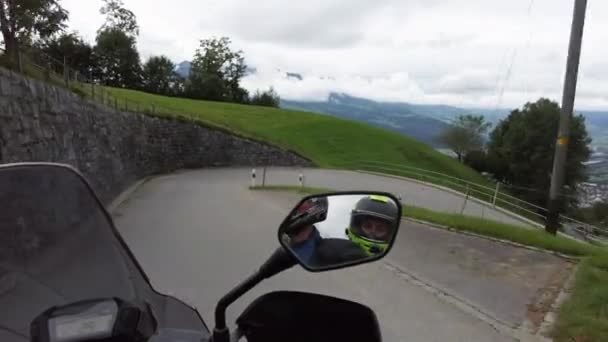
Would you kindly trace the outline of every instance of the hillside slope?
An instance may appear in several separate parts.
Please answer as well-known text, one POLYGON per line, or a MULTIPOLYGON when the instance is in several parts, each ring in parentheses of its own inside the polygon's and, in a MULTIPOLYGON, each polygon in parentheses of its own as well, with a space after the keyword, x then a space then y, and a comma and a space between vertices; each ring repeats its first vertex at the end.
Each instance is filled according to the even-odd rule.
POLYGON ((291 149, 310 159, 318 166, 355 169, 365 161, 378 161, 422 168, 481 183, 488 183, 480 174, 422 143, 399 134, 370 126, 366 124, 325 115, 273 108, 167 97, 132 90, 107 88, 115 97, 128 100, 146 107, 154 106, 156 114, 175 116, 185 116, 233 131, 239 134, 266 141, 272 144, 291 149))
POLYGON ((447 118, 439 118, 434 114, 444 107, 447 113, 449 108, 445 106, 430 106, 414 105, 403 103, 382 103, 341 94, 332 93, 326 101, 299 101, 281 100, 281 108, 329 114, 341 118, 363 122, 381 128, 400 133, 435 147, 443 147, 438 140, 438 136, 444 129, 448 127, 447 118))

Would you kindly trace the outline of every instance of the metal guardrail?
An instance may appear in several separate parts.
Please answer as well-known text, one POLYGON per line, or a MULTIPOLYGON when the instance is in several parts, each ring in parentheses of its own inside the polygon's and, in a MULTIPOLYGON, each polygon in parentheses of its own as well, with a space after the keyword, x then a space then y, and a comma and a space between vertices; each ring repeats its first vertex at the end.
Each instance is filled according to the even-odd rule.
MULTIPOLYGON (((522 216, 540 224, 544 224, 546 220, 548 209, 518 198, 500 189, 508 188, 508 186, 502 183, 497 183, 494 188, 449 175, 412 166, 369 160, 345 161, 344 164, 355 165, 363 170, 380 172, 401 175, 405 177, 427 182, 446 187, 459 193, 463 196, 471 196, 481 201, 494 208, 498 207, 522 216)), ((593 237, 608 236, 608 228, 600 227, 571 218, 564 215, 560 215, 560 220, 563 225, 574 225, 579 232, 584 235, 590 235, 593 237)))

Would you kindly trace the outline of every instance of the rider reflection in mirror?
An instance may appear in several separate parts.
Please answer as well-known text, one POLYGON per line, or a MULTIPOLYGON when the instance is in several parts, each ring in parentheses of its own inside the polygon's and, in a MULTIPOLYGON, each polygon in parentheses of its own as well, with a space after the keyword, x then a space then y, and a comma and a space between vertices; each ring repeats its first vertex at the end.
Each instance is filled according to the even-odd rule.
POLYGON ((352 211, 350 225, 346 230, 346 234, 351 241, 356 244, 369 256, 375 255, 383 252, 387 249, 389 241, 392 237, 396 219, 398 219, 398 209, 395 203, 389 197, 374 195, 370 195, 359 200, 352 211))
POLYGON ((398 209, 390 199, 380 196, 366 196, 357 202, 351 214, 351 226, 356 227, 347 229, 345 238, 322 238, 315 224, 323 221, 327 218, 328 204, 327 198, 312 198, 301 203, 297 208, 290 221, 284 240, 303 263, 311 267, 324 267, 362 260, 385 250, 390 239, 395 217, 398 209), (367 205, 369 200, 378 202, 377 206, 367 205))
POLYGON ((309 264, 314 255, 318 245, 322 239, 320 233, 314 224, 323 221, 327 218, 328 202, 326 197, 312 198, 301 203, 296 209, 290 220, 288 228, 284 237, 285 241, 298 256, 302 262, 309 264))

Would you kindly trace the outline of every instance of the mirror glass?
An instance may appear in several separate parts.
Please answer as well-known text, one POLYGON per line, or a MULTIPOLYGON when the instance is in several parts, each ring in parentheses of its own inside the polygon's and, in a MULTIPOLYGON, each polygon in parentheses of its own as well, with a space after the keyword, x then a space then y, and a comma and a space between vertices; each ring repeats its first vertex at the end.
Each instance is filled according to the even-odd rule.
POLYGON ((337 193, 328 195, 307 197, 300 201, 284 221, 279 230, 279 238, 282 245, 296 257, 301 265, 310 270, 316 271, 352 265, 379 259, 387 253, 394 240, 400 223, 401 207, 397 200, 391 195, 383 193, 337 193))

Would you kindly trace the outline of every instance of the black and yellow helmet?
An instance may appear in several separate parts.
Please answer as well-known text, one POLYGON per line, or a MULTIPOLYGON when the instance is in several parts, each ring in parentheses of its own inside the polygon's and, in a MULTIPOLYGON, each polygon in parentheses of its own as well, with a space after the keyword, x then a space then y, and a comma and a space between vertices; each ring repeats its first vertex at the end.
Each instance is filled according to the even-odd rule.
POLYGON ((357 244, 369 255, 377 254, 383 252, 388 246, 388 241, 392 235, 392 230, 395 226, 395 221, 398 215, 398 209, 393 200, 386 196, 370 195, 359 200, 351 212, 350 226, 346 230, 346 234, 351 241, 357 244), (390 230, 384 239, 378 239, 374 237, 366 235, 361 226, 363 222, 367 218, 372 218, 376 220, 386 221, 390 230))

